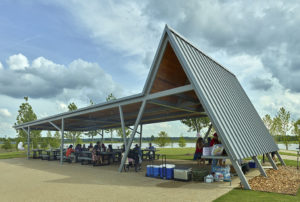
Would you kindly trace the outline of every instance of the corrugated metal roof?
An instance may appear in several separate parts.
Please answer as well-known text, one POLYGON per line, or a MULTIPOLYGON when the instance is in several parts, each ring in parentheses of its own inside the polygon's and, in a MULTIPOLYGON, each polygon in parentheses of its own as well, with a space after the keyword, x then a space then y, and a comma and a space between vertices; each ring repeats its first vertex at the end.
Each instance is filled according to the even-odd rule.
POLYGON ((166 28, 170 42, 186 73, 192 84, 199 99, 218 133, 223 144, 233 159, 241 159, 254 156, 261 154, 278 150, 278 147, 269 133, 257 112, 239 82, 235 75, 203 53, 172 29, 166 28))

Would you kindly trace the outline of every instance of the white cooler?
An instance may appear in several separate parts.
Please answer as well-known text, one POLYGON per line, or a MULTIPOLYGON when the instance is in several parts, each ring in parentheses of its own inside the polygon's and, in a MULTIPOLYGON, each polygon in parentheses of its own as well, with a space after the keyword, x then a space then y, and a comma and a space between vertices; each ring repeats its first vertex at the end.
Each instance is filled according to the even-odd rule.
POLYGON ((191 180, 192 170, 191 168, 177 168, 177 166, 174 170, 174 179, 176 180, 180 180, 187 181, 191 180))

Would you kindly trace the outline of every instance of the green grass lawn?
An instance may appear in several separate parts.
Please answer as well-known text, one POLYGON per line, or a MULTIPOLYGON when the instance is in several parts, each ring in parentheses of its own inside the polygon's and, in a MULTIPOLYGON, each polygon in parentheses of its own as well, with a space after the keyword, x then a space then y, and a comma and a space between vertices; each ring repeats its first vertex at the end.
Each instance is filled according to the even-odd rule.
POLYGON ((15 158, 21 158, 26 157, 26 152, 24 151, 13 151, 9 152, 6 152, 0 153, 0 159, 4 159, 15 158))
POLYGON ((279 151, 279 154, 283 155, 292 156, 297 156, 297 154, 296 153, 284 152, 279 151))
POLYGON ((172 159, 189 160, 193 160, 195 149, 196 148, 159 148, 159 151, 155 153, 160 154, 165 154, 167 158, 168 159, 172 159))
POLYGON ((252 202, 259 202, 261 201, 266 202, 270 201, 271 202, 282 202, 289 201, 293 202, 300 201, 300 195, 299 191, 296 196, 288 195, 273 193, 262 192, 258 191, 244 190, 238 189, 236 188, 224 195, 213 201, 216 202, 231 202, 235 201, 252 202))

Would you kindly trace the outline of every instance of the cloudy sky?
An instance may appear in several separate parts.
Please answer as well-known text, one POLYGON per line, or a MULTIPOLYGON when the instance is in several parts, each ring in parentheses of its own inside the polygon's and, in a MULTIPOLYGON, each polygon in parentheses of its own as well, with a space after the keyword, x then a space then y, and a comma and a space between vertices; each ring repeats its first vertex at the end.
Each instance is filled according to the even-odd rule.
MULTIPOLYGON (((164 27, 167 24, 193 42, 198 48, 235 73, 260 115, 270 114, 275 115, 279 108, 283 106, 292 113, 292 119, 300 119, 300 12, 300 4, 296 1, 204 1, 193 0, 185 1, 176 0, 164 1, 153 0, 135 1, 75 1, 61 1, 1 0, 0 5, 0 135, 14 137, 17 133, 10 127, 14 124, 19 106, 23 101, 23 96, 29 96, 30 103, 39 118, 66 111, 67 103, 74 102, 80 107, 88 106, 90 98, 96 103, 103 102, 108 94, 112 93, 118 98, 141 92, 144 84, 164 27)), ((172 136, 195 134, 186 132, 187 128, 175 122, 145 126, 144 131, 145 135, 155 134, 160 130, 165 130, 172 136)))

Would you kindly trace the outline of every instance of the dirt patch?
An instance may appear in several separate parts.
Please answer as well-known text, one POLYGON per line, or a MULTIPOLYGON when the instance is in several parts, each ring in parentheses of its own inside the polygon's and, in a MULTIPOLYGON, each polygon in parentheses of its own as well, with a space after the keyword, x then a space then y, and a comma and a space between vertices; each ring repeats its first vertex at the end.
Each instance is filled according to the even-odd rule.
POLYGON ((282 167, 278 167, 278 170, 270 169, 266 171, 268 177, 266 178, 262 176, 257 176, 248 181, 252 189, 255 190, 259 191, 272 192, 284 194, 296 195, 298 191, 300 184, 300 171, 298 170, 294 167, 286 167, 280 166, 282 167))

